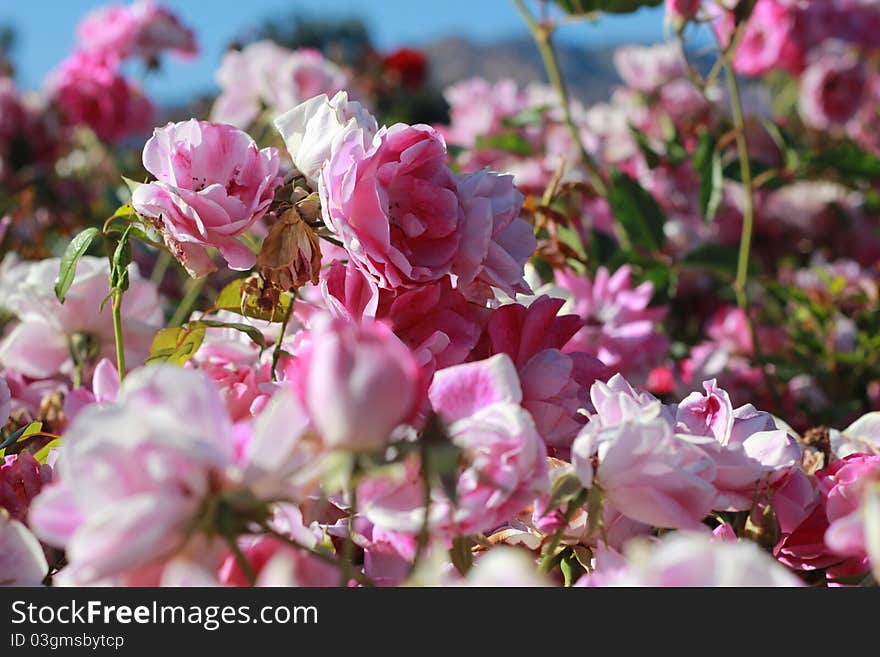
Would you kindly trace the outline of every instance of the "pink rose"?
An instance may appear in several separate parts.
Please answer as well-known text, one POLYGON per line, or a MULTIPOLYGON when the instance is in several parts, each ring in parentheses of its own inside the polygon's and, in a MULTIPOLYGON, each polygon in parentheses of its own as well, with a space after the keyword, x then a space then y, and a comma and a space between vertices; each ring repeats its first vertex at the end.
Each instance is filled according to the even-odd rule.
POLYGON ((335 232, 360 268, 384 288, 415 287, 438 280, 450 273, 460 248, 465 218, 459 203, 455 178, 446 164, 446 149, 442 137, 429 126, 396 124, 390 128, 381 128, 368 146, 358 130, 346 133, 334 146, 331 158, 323 169, 319 187, 325 224, 335 232))
POLYGON ((299 387, 309 416, 328 447, 366 451, 380 448, 389 442, 392 430, 412 417, 422 396, 421 372, 409 349, 382 324, 369 321, 359 325, 339 319, 319 318, 313 324, 309 334, 310 340, 297 354, 301 365, 299 387))
POLYGON ((614 53, 614 65, 620 75, 628 86, 640 91, 651 92, 661 88, 666 83, 673 79, 686 75, 686 65, 676 45, 671 43, 667 43, 651 46, 624 46, 617 49, 614 53))
POLYGON ((825 542, 835 553, 849 557, 863 558, 868 555, 869 537, 868 527, 878 519, 868 516, 868 498, 877 498, 877 489, 880 485, 880 455, 853 454, 845 458, 832 462, 830 466, 816 473, 817 484, 821 493, 825 495, 825 506, 829 525, 825 535, 825 542))
POLYGON ((48 93, 53 103, 57 105, 65 123, 71 125, 84 125, 92 129, 100 140, 110 143, 118 142, 132 135, 145 132, 151 124, 154 108, 141 91, 120 74, 117 62, 104 55, 79 51, 64 60, 48 81, 48 93))
MULTIPOLYGON (((57 462, 56 477, 33 501, 28 519, 35 533, 46 543, 65 548, 69 563, 64 572, 66 582, 79 585, 125 581, 156 571, 218 532, 217 519, 203 514, 213 495, 230 494, 230 499, 275 500, 296 495, 289 478, 302 467, 298 447, 306 422, 291 391, 280 391, 257 421, 241 456, 237 458, 235 434, 214 383, 197 371, 163 364, 135 370, 125 379, 116 402, 90 406, 79 415, 66 432, 63 455, 57 462)), ((213 558, 210 549, 191 555, 209 564, 213 558)))
POLYGON ((152 61, 164 50, 171 50, 183 56, 194 56, 198 51, 193 31, 184 26, 171 11, 149 0, 139 0, 129 6, 112 4, 100 8, 88 14, 77 26, 77 39, 81 48, 122 59, 136 55, 152 61))
POLYGON ((837 126, 843 126, 854 117, 861 107, 862 98, 867 88, 867 74, 861 61, 854 55, 834 49, 825 49, 819 53, 803 74, 800 93, 800 113, 806 123, 820 130, 825 130, 837 126))
POLYGON ((625 264, 612 274, 603 267, 599 268, 593 281, 570 270, 556 270, 556 282, 572 297, 572 312, 579 316, 584 323, 568 344, 565 351, 581 351, 595 356, 613 371, 619 372, 629 378, 645 375, 667 352, 669 341, 659 330, 659 325, 667 311, 666 307, 649 307, 654 290, 652 283, 647 281, 635 287, 631 284, 631 267, 625 264))
POLYGON ((241 50, 229 50, 224 55, 216 76, 221 91, 211 111, 211 120, 244 128, 257 119, 265 107, 275 115, 279 115, 317 96, 324 94, 330 97, 349 86, 348 77, 340 68, 317 51, 309 49, 289 50, 267 39, 244 46, 241 50))
POLYGON ((216 246, 232 269, 247 270, 255 264, 255 254, 237 238, 266 212, 282 179, 278 174, 279 162, 275 148, 260 149, 247 134, 232 126, 192 120, 155 129, 143 152, 144 167, 158 179, 137 188, 132 196, 132 203, 138 214, 153 220, 169 248, 194 277, 216 270, 205 248, 216 246))
POLYGON ((688 529, 702 529, 702 520, 710 511, 717 494, 713 483, 716 473, 716 465, 701 447, 701 439, 676 435, 665 420, 658 416, 599 428, 588 424, 572 445, 573 463, 583 485, 588 488, 598 484, 607 503, 631 519, 657 527, 688 529))
POLYGON ((675 532, 649 544, 645 541, 634 541, 625 549, 627 558, 609 559, 611 566, 606 566, 600 561, 595 572, 585 576, 577 585, 592 586, 684 587, 796 587, 804 585, 799 579, 777 563, 752 542, 717 540, 706 534, 675 532))
POLYGON ((515 187, 512 176, 483 171, 456 176, 459 198, 465 213, 465 227, 460 248, 452 270, 458 280, 456 285, 467 285, 476 280, 498 288, 513 296, 517 292, 528 294, 531 290, 523 277, 524 265, 535 250, 537 243, 531 225, 519 217, 524 198, 515 187))
POLYGON ((52 478, 52 468, 48 465, 39 463, 28 451, 22 451, 16 454, 6 455, 0 466, 0 507, 4 508, 13 519, 24 522, 31 501, 52 478))
MULTIPOLYGON (((455 483, 458 500, 455 506, 440 489, 433 491, 429 522, 436 535, 445 537, 491 530, 506 521, 547 490, 546 448, 529 414, 520 407, 521 395, 520 384, 513 364, 506 355, 498 355, 489 359, 448 368, 436 373, 429 394, 432 406, 446 426, 450 439, 461 451, 459 472, 455 483)), ((423 489, 417 461, 407 460, 406 478, 369 479, 358 489, 361 505, 367 518, 381 528, 412 534, 418 533, 425 514, 423 489)))

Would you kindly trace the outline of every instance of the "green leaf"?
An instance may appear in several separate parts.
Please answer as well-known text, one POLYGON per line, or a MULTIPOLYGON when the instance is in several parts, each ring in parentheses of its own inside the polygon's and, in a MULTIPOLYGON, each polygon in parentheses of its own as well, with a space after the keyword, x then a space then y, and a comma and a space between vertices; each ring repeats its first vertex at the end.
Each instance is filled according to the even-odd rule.
POLYGON ((217 298, 215 305, 218 309, 227 310, 250 318, 273 322, 282 322, 292 302, 292 298, 286 294, 281 294, 275 306, 271 308, 262 307, 259 303, 258 296, 251 291, 249 283, 260 280, 255 277, 233 280, 223 288, 217 298))
POLYGON ((635 139, 637 145, 650 169, 656 168, 660 163, 660 156, 653 148, 647 135, 636 127, 632 125, 628 126, 635 139))
POLYGON ((154 338, 146 363, 166 362, 182 366, 196 353, 204 338, 206 330, 205 326, 198 326, 191 328, 184 326, 161 329, 154 338))
POLYGON ((81 232, 73 238, 67 247, 61 259, 59 275, 56 280, 54 290, 59 302, 64 303, 66 294, 74 280, 78 261, 86 252, 93 242, 102 235, 97 228, 91 227, 81 232))
POLYGON ((121 175, 123 181, 129 189, 133 195, 134 191, 144 183, 138 182, 121 175))
POLYGON ((552 486, 549 499, 545 507, 544 514, 549 512, 574 498, 584 488, 577 476, 573 473, 569 473, 556 479, 552 486))
POLYGON ((721 203, 723 196, 723 169, 720 152, 717 148, 717 141, 714 136, 707 132, 701 135, 694 155, 694 166, 700 178, 700 208, 704 219, 707 223, 713 220, 721 203))
POLYGON ((132 260, 132 250, 130 242, 130 236, 132 228, 130 224, 123 233, 117 245, 112 259, 110 279, 110 284, 111 288, 117 288, 123 291, 127 290, 129 285, 129 278, 128 267, 132 260))
POLYGON ((127 218, 134 214, 134 210, 132 204, 129 202, 119 207, 107 220, 108 221, 118 218, 127 218))
POLYGON ((246 334, 255 343, 262 349, 266 348, 265 338, 262 332, 257 328, 251 325, 243 323, 226 322, 215 320, 207 320, 204 319, 188 322, 185 326, 189 328, 194 328, 201 326, 215 328, 227 328, 236 330, 246 334))
POLYGON ((537 126, 542 124, 545 112, 551 107, 548 105, 543 105, 527 109, 519 113, 502 119, 502 125, 509 127, 516 127, 537 126))
POLYGON ((53 448, 57 448, 60 444, 62 439, 61 438, 57 438, 52 440, 48 443, 42 448, 34 454, 34 459, 40 463, 45 464, 50 452, 53 448))
POLYGON ((513 132, 509 132, 488 136, 481 136, 477 138, 476 145, 477 148, 494 148, 506 151, 515 154, 527 156, 533 154, 533 148, 525 138, 513 132))
POLYGON ((0 445, 0 449, 4 454, 6 448, 32 435, 41 431, 42 427, 42 422, 36 421, 24 426, 14 432, 0 445))
POLYGON ((642 7, 654 7, 659 5, 665 0, 553 0, 569 14, 584 14, 599 11, 603 11, 609 13, 630 13, 642 7))
MULTIPOLYGON (((688 267, 699 268, 717 272, 731 277, 735 277, 738 265, 738 247, 730 245, 710 244, 705 244, 690 252, 682 259, 681 264, 688 267)), ((751 261, 749 267, 751 273, 757 273, 758 268, 757 263, 751 261)))
POLYGON ((635 180, 615 167, 611 168, 611 188, 608 200, 613 213, 634 246, 639 245, 653 251, 659 250, 662 246, 665 238, 663 227, 665 222, 664 214, 653 196, 648 192, 635 180))
POLYGON ((880 177, 880 158, 871 154, 852 145, 845 145, 821 151, 808 155, 807 164, 819 169, 832 169, 845 178, 859 178, 874 181, 880 177))
POLYGON ((451 561, 460 574, 464 576, 468 573, 473 564, 473 557, 471 549, 473 542, 471 538, 467 536, 457 536, 453 540, 450 552, 451 561))

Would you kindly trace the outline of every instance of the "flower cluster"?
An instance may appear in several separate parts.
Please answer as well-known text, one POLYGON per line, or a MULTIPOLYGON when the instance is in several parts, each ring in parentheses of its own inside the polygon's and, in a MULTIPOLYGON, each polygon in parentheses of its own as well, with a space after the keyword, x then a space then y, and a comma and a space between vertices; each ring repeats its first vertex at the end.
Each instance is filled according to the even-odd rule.
POLYGON ((446 89, 449 122, 403 121, 386 107, 390 95, 429 93, 428 60, 417 50, 364 56, 381 68, 382 84, 319 50, 285 48, 265 38, 226 52, 217 74, 221 90, 209 113, 157 127, 138 149, 145 175, 124 143, 150 124, 147 101, 122 73, 121 62, 138 57, 154 67, 164 51, 193 56, 195 35, 167 10, 147 0, 99 9, 80 23, 77 51, 57 69, 48 87, 50 103, 26 97, 8 80, 0 80, 0 245, 9 247, 0 268, 0 584, 74 586, 871 586, 880 575, 880 232, 872 126, 877 122, 869 26, 878 6, 865 0, 759 0, 753 3, 667 1, 670 24, 683 41, 691 24, 711 19, 721 41, 714 69, 691 65, 687 43, 620 47, 612 59, 621 81, 607 101, 585 105, 556 80, 550 23, 534 21, 555 87, 469 78, 446 89), (768 103, 760 77, 771 72, 801 97, 782 110, 768 103), (749 90, 728 70, 726 93, 716 84, 725 67, 758 79, 749 90), (47 188, 70 208, 66 214, 41 197, 47 188))

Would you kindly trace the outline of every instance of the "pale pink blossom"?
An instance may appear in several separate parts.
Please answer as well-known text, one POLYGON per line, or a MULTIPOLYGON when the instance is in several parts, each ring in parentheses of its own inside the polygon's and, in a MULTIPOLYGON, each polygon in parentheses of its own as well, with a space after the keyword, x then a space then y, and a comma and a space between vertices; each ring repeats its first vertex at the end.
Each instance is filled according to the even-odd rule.
POLYGON ((255 253, 237 238, 266 212, 280 183, 278 152, 273 148, 260 149, 247 134, 232 126, 191 120, 155 129, 143 152, 143 164, 158 180, 138 187, 132 195, 132 204, 139 214, 153 221, 162 234, 170 250, 195 277, 216 270, 207 252, 206 247, 216 247, 232 269, 247 270, 255 264, 255 253))
POLYGON ((474 173, 458 175, 456 179, 459 198, 465 214, 465 225, 461 245, 452 269, 457 279, 457 285, 467 285, 476 280, 498 288, 512 295, 518 292, 527 294, 531 291, 523 276, 524 265, 537 246, 531 225, 519 216, 524 198, 516 189, 512 176, 482 170, 474 173))
POLYGON ((229 123, 243 129, 257 119, 264 107, 269 109, 273 115, 281 114, 316 96, 324 94, 330 97, 348 86, 348 77, 340 68, 317 51, 310 49, 289 50, 267 39, 246 45, 243 49, 227 51, 215 76, 222 91, 212 108, 211 119, 216 122, 229 123))
MULTIPOLYGON (((162 569, 170 561, 182 554, 198 534, 199 523, 213 523, 217 520, 199 516, 209 498, 225 491, 260 500, 291 496, 290 477, 302 466, 295 453, 306 422, 292 393, 283 390, 260 417, 243 452, 243 460, 237 461, 233 429, 214 383, 196 371, 163 364, 135 370, 126 378, 115 403, 88 406, 75 420, 65 434, 63 452, 57 463, 56 478, 32 503, 29 520, 36 534, 46 543, 65 548, 69 563, 65 570, 65 583, 82 584, 114 581, 162 569)), ((210 550, 204 554, 205 563, 212 558, 210 550)))
POLYGON ((304 402, 310 418, 328 447, 366 451, 380 448, 389 442, 392 429, 412 418, 421 399, 422 391, 421 372, 410 350, 383 324, 369 321, 359 325, 345 320, 324 318, 313 323, 309 334, 310 340, 297 354, 301 369, 300 385, 304 402))
POLYGON ((20 522, 10 517, 6 510, 0 509, 0 586, 15 586, 20 587, 40 586, 49 572, 49 568, 42 547, 34 535, 20 522))
POLYGON ((714 484, 716 465, 701 446, 707 439, 674 434, 667 421, 660 416, 658 407, 654 418, 646 414, 636 420, 599 428, 588 424, 579 435, 572 446, 573 463, 582 484, 588 488, 598 485, 604 499, 618 511, 634 520, 655 526, 697 530, 702 527, 701 521, 711 509, 717 493, 714 484))
POLYGON ((635 541, 625 548, 626 559, 615 559, 607 570, 600 562, 594 574, 587 575, 577 584, 586 586, 691 587, 795 587, 803 585, 798 578, 777 563, 755 544, 748 541, 719 541, 704 533, 675 532, 653 543, 635 541))
MULTIPOLYGON (((75 366, 71 356, 71 347, 85 350, 91 359, 115 358, 115 341, 110 303, 102 304, 109 291, 109 266, 106 258, 85 256, 78 261, 75 279, 68 291, 63 306, 55 297, 53 286, 61 268, 58 257, 15 265, 17 283, 1 293, 0 304, 18 317, 0 341, 0 364, 31 378, 44 379, 59 374, 72 375, 75 366)), ((133 366, 143 362, 148 354, 154 333, 161 324, 162 312, 155 287, 139 275, 133 263, 129 269, 129 287, 122 301, 122 322, 126 361, 133 366)), ((90 367, 84 373, 90 376, 90 367)))
MULTIPOLYGON (((880 485, 880 455, 853 454, 845 458, 833 462, 817 476, 818 489, 825 497, 825 509, 829 524, 824 539, 829 548, 838 554, 849 557, 864 558, 868 557, 869 539, 876 540, 869 532, 869 527, 875 531, 877 519, 867 513, 873 509, 869 506, 876 503, 877 489, 880 485)), ((876 545, 872 546, 876 556, 876 545)))
MULTIPOLYGON (((507 355, 498 355, 489 359, 448 368, 436 373, 429 394, 434 409, 444 423, 453 444, 461 450, 460 465, 455 484, 458 501, 456 505, 439 489, 432 490, 429 522, 436 536, 451 536, 491 530, 521 510, 547 489, 546 448, 528 413, 520 407, 521 391, 515 368, 507 355)), ((381 528, 414 534, 419 531, 425 515, 423 486, 420 480, 418 463, 411 459, 406 463, 404 476, 366 480, 359 489, 359 500, 366 517, 381 528)))
POLYGON ((11 399, 11 392, 4 376, 0 375, 0 427, 5 425, 10 416, 12 408, 11 399))
POLYGON ((354 100, 349 100, 347 92, 339 91, 330 100, 326 93, 312 97, 282 114, 274 120, 274 125, 283 138, 295 166, 313 186, 317 185, 321 170, 330 157, 332 142, 345 133, 359 129, 366 147, 378 130, 376 120, 362 104, 354 100))
POLYGON ((663 85, 671 80, 686 75, 686 65, 677 46, 672 43, 666 43, 650 46, 638 46, 634 45, 619 47, 614 53, 614 64, 618 72, 628 86, 641 91, 649 92, 661 89, 663 85))

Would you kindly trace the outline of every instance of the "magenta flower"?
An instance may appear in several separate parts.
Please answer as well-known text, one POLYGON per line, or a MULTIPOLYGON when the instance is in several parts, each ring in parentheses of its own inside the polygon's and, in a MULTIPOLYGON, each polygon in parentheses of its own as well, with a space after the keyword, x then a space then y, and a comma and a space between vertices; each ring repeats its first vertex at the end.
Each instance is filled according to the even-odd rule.
POLYGON ((658 324, 666 314, 666 307, 649 307, 653 292, 653 284, 647 281, 635 287, 631 285, 631 268, 625 264, 612 274, 603 267, 599 268, 593 281, 570 270, 556 271, 556 282, 572 296, 572 311, 581 318, 584 324, 567 345, 565 351, 581 351, 595 356, 612 370, 631 378, 646 376, 648 371, 662 359, 668 348, 669 341, 659 330, 658 324))
POLYGON ((247 270, 255 264, 255 254, 237 238, 266 212, 280 183, 278 152, 273 148, 260 149, 247 134, 232 126, 192 120, 157 128, 144 148, 143 161, 145 168, 158 179, 136 188, 131 202, 139 214, 153 221, 171 251, 193 276, 202 276, 216 269, 207 252, 207 247, 216 247, 232 269, 247 270))
POLYGON ((145 132, 151 124, 154 108, 141 91, 118 72, 118 61, 101 54, 79 51, 67 58, 50 77, 47 84, 49 97, 59 110, 66 125, 84 125, 92 129, 100 140, 110 143, 118 142, 128 137, 145 132))
POLYGON ((102 7, 88 14, 77 26, 78 43, 83 49, 122 59, 132 56, 140 56, 147 60, 155 60, 163 50, 170 50, 179 55, 189 57, 197 54, 198 49, 193 31, 182 24, 174 13, 151 0, 138 0, 129 6, 113 4, 102 7))
POLYGON ((52 470, 51 466, 39 463, 28 451, 22 451, 18 453, 6 456, 0 466, 0 507, 4 508, 13 519, 24 522, 31 501, 52 478, 52 470))
MULTIPOLYGON (((825 543, 835 553, 852 558, 867 558, 870 549, 874 560, 878 557, 878 534, 880 527, 877 505, 880 494, 880 455, 853 454, 845 458, 835 461, 826 469, 816 473, 818 487, 825 500, 825 509, 829 525, 825 535, 825 543)), ((875 560, 875 568, 880 566, 875 560)))
POLYGON ((801 81, 799 108, 804 121, 815 128, 825 130, 835 127, 845 126, 859 111, 868 86, 867 73, 863 64, 857 56, 837 48, 827 48, 820 51, 804 72, 801 81))
POLYGON ((503 306, 493 311, 486 328, 486 344, 477 348, 477 355, 506 353, 516 366, 522 386, 522 406, 531 413, 540 434, 549 446, 566 449, 587 419, 580 411, 588 405, 588 388, 598 379, 607 378, 608 372, 600 361, 588 354, 573 348, 571 338, 578 330, 581 321, 574 315, 556 315, 564 301, 541 296, 528 307, 515 304, 503 306))

